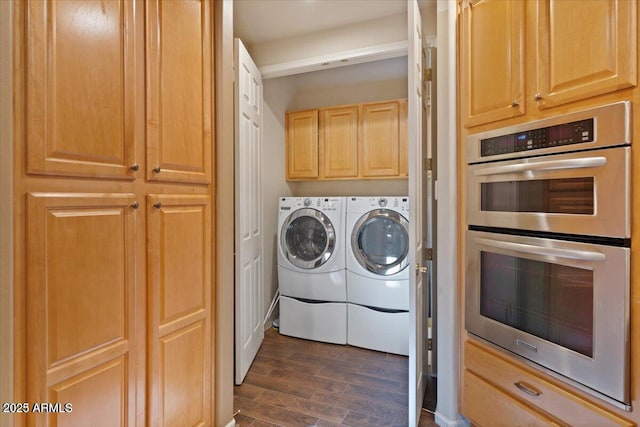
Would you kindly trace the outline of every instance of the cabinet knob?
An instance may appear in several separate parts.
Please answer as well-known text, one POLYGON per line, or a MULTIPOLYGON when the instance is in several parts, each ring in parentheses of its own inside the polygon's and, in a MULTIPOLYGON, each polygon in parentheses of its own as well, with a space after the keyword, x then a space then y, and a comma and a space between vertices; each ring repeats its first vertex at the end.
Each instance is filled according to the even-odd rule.
POLYGON ((542 95, 540 93, 536 93, 534 96, 534 100, 537 101, 539 101, 543 99, 542 95))
POLYGON ((152 171, 153 173, 158 174, 161 172, 161 168, 159 166, 152 169, 152 171))
POLYGON ((161 202, 157 202, 153 204, 153 207, 157 209, 160 209, 162 207, 162 203, 161 202))
POLYGON ((133 209, 138 209, 139 207, 139 203, 136 201, 135 201, 129 206, 133 209))
POLYGON ((130 170, 134 172, 139 170, 139 166, 138 164, 134 164, 130 166, 130 170))
POLYGON ((519 104, 518 100, 514 100, 513 102, 512 100, 511 107, 514 108, 515 108, 519 106, 519 104))

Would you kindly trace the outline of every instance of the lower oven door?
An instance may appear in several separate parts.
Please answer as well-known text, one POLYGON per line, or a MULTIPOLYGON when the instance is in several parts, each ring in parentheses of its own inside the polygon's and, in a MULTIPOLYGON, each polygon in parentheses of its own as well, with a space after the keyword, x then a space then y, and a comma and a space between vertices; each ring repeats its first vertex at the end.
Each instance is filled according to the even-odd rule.
POLYGON ((468 223, 481 226, 531 230, 535 231, 630 238, 630 147, 619 147, 608 149, 566 154, 558 154, 498 162, 470 165, 467 170, 468 191, 467 196, 467 211, 468 223))
POLYGON ((629 284, 630 252, 629 248, 475 231, 467 231, 467 256, 466 273, 465 324, 468 332, 543 366, 602 394, 623 403, 629 403, 629 284))

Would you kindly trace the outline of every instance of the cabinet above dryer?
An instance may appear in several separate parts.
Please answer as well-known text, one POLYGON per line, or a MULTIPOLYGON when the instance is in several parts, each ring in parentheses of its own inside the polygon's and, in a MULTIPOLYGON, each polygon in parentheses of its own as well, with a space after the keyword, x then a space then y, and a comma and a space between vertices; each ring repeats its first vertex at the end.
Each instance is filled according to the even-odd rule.
POLYGON ((407 178, 407 119, 407 99, 286 112, 286 180, 313 180, 403 178, 407 178))

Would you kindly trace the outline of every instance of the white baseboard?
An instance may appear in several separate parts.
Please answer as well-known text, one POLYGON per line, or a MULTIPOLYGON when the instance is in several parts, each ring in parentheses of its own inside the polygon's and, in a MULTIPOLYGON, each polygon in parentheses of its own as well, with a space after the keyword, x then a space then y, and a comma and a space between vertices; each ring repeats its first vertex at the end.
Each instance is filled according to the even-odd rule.
POLYGON ((232 418, 231 421, 230 421, 224 426, 227 427, 235 427, 236 425, 236 423, 235 418, 232 418))
POLYGON ((435 417, 435 421, 438 426, 443 427, 467 427, 471 425, 466 419, 459 415, 456 419, 449 419, 444 416, 436 411, 435 417))

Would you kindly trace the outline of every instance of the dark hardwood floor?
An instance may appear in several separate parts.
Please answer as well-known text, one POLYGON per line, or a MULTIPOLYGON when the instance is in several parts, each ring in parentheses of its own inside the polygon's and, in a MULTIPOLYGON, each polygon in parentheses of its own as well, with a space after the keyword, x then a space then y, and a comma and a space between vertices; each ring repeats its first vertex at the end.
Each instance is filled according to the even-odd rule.
MULTIPOLYGON (((328 344, 282 336, 273 328, 265 333, 264 342, 242 385, 234 388, 235 420, 240 427, 249 426, 351 426, 355 427, 386 426, 408 426, 408 361, 406 357, 372 351, 349 346, 328 344)), ((419 426, 424 427, 436 426, 431 414, 423 412, 419 426)))

